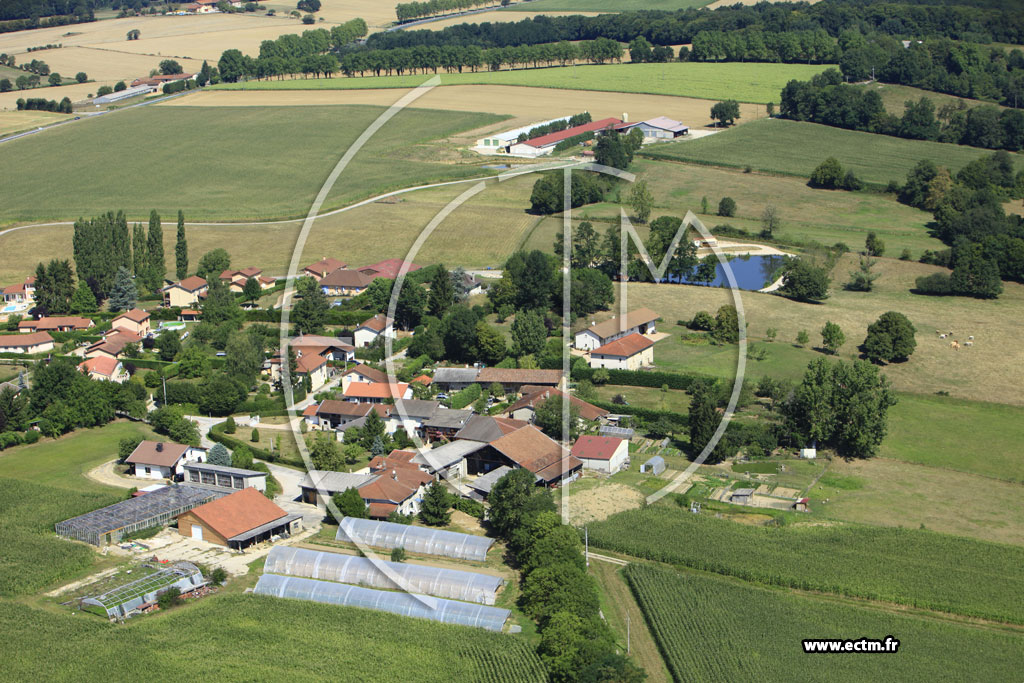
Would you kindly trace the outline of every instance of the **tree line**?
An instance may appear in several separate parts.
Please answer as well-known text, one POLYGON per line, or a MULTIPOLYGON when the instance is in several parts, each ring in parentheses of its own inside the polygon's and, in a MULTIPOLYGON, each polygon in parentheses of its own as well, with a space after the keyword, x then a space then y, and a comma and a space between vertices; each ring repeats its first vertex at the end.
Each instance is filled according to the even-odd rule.
POLYGON ((398 23, 403 23, 414 20, 449 13, 459 12, 482 7, 504 5, 509 4, 508 0, 428 0, 421 2, 398 3, 395 8, 398 23))
POLYGON ((59 102, 55 100, 48 100, 44 98, 19 98, 16 102, 16 107, 18 111, 27 110, 36 110, 72 114, 72 104, 70 98, 66 97, 59 102))
POLYGON ((305 31, 301 34, 285 34, 274 40, 265 40, 261 43, 259 54, 256 58, 244 54, 238 49, 225 50, 218 62, 219 76, 224 82, 235 82, 247 78, 266 78, 296 73, 329 75, 338 71, 338 58, 325 52, 336 50, 365 36, 368 30, 365 20, 357 18, 329 29, 314 29, 305 31))
POLYGON ((944 105, 937 110, 934 103, 926 97, 906 102, 903 115, 899 117, 886 111, 878 91, 844 84, 840 73, 834 69, 829 69, 807 81, 791 80, 782 90, 780 104, 780 116, 793 120, 813 122, 836 127, 915 139, 929 140, 994 149, 1024 150, 1024 109, 1000 109, 993 105, 981 105, 970 108, 963 102, 944 105))

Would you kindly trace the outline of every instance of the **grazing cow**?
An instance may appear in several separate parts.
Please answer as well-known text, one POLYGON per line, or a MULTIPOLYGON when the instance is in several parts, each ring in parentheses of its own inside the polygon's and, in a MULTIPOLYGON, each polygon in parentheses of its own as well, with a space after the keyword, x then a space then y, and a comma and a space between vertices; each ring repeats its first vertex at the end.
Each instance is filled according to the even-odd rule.
POLYGON ((971 347, 972 345, 973 347, 973 341, 967 341, 966 343, 965 341, 965 346, 971 347))
POLYGON ((972 335, 968 337, 969 342, 974 340, 974 336, 972 335))
POLYGON ((960 345, 958 341, 957 340, 953 340, 950 345, 952 349, 957 351, 960 350, 960 345))
POLYGON ((941 334, 939 335, 941 339, 944 339, 948 336, 945 334, 941 334))

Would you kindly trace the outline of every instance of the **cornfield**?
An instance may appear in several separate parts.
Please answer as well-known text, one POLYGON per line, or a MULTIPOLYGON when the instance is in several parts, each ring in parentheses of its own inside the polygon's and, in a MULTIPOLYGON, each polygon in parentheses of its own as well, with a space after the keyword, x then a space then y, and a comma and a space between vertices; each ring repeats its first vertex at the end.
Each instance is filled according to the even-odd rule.
POLYGON ((737 577, 748 581, 883 601, 1024 625, 1024 572, 1024 548, 967 539, 927 531, 849 525, 802 527, 751 527, 665 505, 622 512, 589 527, 590 545, 635 556, 737 577))
POLYGON ((832 601, 737 583, 727 578, 679 572, 634 562, 625 568, 625 575, 675 681, 860 680, 932 681, 937 680, 1007 680, 1019 678, 1020 654, 1024 641, 1021 635, 836 603, 832 601), (882 640, 890 635, 901 642, 896 654, 832 655, 808 655, 803 652, 801 640, 830 638, 882 640))

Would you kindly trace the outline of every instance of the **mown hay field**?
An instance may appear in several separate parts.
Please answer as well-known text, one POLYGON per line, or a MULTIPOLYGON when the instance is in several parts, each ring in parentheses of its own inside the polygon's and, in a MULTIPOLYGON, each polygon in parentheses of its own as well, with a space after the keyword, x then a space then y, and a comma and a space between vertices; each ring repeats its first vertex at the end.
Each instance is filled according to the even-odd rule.
MULTIPOLYGON (((131 79, 148 76, 151 70, 157 69, 161 61, 167 57, 129 52, 103 46, 101 47, 67 47, 59 49, 38 51, 30 54, 16 56, 19 62, 29 61, 33 58, 45 61, 53 72, 59 73, 66 78, 74 77, 78 72, 84 72, 92 79, 101 82, 123 80, 130 85, 131 79)), ((202 62, 192 59, 176 58, 186 73, 194 73, 201 68, 202 62)))
POLYGON ((37 111, 15 111, 0 113, 0 136, 11 134, 50 124, 67 119, 68 115, 51 112, 37 111))
MULTIPOLYGON (((816 166, 828 156, 836 157, 844 167, 852 170, 864 181, 883 185, 892 180, 904 182, 907 172, 920 160, 927 159, 956 171, 969 162, 994 151, 960 145, 907 139, 848 130, 817 124, 779 119, 768 119, 699 139, 671 143, 645 152, 649 156, 666 159, 742 168, 750 166, 757 170, 809 177, 816 166)), ((1024 155, 1013 154, 1017 168, 1024 168, 1024 155)))
POLYGON ((957 537, 918 529, 880 528, 856 525, 756 527, 705 514, 695 515, 672 501, 624 512, 589 526, 590 546, 648 559, 730 576, 752 582, 893 603, 966 616, 1024 624, 1024 606, 1005 599, 1024 590, 1024 578, 1018 570, 1024 560, 1024 548, 957 537))
POLYGON ((129 680, 143 677, 169 681, 189 681, 203 678, 314 681, 329 679, 358 680, 481 681, 539 683, 547 679, 542 663, 524 638, 366 610, 235 593, 208 597, 158 614, 133 619, 121 626, 84 614, 56 613, 7 602, 0 605, 0 620, 5 636, 5 675, 12 680, 46 680, 69 679, 85 681, 129 680), (185 649, 178 644, 182 633, 201 634, 185 649), (267 643, 274 643, 274 655, 253 656, 266 650, 267 643))
MULTIPOLYGON (((482 112, 510 115, 516 118, 494 126, 480 134, 502 131, 588 110, 594 119, 621 117, 624 112, 634 121, 666 115, 681 121, 694 128, 710 125, 710 103, 704 99, 658 95, 630 94, 549 88, 534 88, 502 85, 451 85, 436 88, 416 100, 416 107, 457 111, 482 112)), ((404 89, 330 90, 278 90, 212 91, 208 89, 177 99, 158 106, 281 106, 357 104, 391 106, 409 91, 404 89)), ((741 104, 741 124, 766 115, 763 105, 741 104)), ((315 84, 315 79, 303 81, 315 84)))
POLYGON ((864 680, 893 679, 925 682, 945 678, 997 680, 1012 675, 1019 667, 1020 634, 932 620, 746 585, 721 578, 632 563, 623 571, 675 680, 864 680), (851 639, 861 637, 882 640, 891 634, 901 642, 897 653, 852 655, 804 654, 801 641, 807 638, 851 639))
POLYGON ((0 94, 0 110, 7 112, 15 112, 17 108, 17 100, 24 98, 41 98, 49 100, 61 101, 64 97, 68 97, 73 103, 87 99, 89 95, 94 95, 102 85, 114 86, 114 81, 100 81, 81 84, 42 87, 20 91, 16 90, 0 94))
MULTIPOLYGON (((475 84, 512 85, 581 90, 592 90, 694 97, 713 100, 728 98, 755 103, 777 102, 782 88, 791 79, 806 80, 826 69, 825 65, 675 62, 666 64, 627 64, 589 65, 489 72, 440 74, 441 83, 446 85, 475 84)), ((414 87, 428 79, 426 74, 399 76, 340 77, 328 79, 300 79, 255 81, 219 84, 217 88, 230 90, 243 89, 322 89, 403 88, 414 87)))

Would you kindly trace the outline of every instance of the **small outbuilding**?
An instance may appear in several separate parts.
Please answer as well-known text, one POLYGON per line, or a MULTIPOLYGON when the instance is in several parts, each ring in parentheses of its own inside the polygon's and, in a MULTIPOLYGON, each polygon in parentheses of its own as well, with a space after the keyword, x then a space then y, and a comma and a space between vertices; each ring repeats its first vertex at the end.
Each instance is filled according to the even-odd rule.
POLYGON ((656 475, 660 475, 665 471, 666 467, 664 459, 660 456, 655 455, 642 464, 640 468, 640 473, 648 473, 656 475))
POLYGON ((628 458, 628 441, 624 439, 615 437, 591 435, 581 435, 573 445, 571 454, 582 461, 584 469, 589 469, 609 474, 614 474, 623 468, 628 458))
POLYGON ((730 497, 730 502, 741 505, 750 505, 754 493, 754 489, 750 488, 742 488, 734 491, 730 497))
POLYGON ((801 512, 805 512, 809 511, 809 498, 806 497, 798 499, 793 506, 795 510, 801 512))

